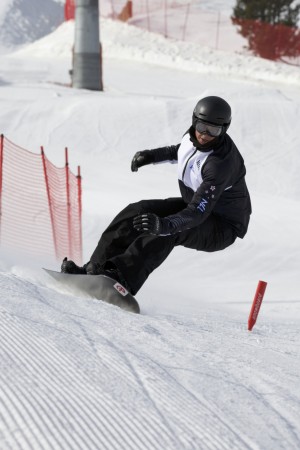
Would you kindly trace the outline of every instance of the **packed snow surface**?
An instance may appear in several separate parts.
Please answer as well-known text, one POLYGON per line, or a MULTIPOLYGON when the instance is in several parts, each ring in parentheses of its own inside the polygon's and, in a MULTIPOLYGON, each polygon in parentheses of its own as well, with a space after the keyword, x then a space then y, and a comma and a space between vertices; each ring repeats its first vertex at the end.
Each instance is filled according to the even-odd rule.
MULTIPOLYGON (((182 42, 166 40, 160 36, 106 19, 101 20, 101 37, 104 53, 103 65, 104 93, 71 89, 69 76, 74 23, 63 24, 49 35, 2 56, 0 70, 0 131, 13 142, 33 152, 43 145, 48 158, 58 166, 63 166, 64 148, 68 146, 71 169, 80 164, 83 177, 83 225, 84 259, 88 260, 102 232, 117 212, 127 204, 145 198, 163 198, 179 195, 175 165, 167 164, 143 167, 136 173, 130 172, 130 162, 136 151, 179 142, 191 122, 192 111, 198 99, 206 95, 221 95, 233 106, 233 120, 229 133, 245 158, 248 185, 253 203, 253 212, 247 236, 225 251, 207 254, 177 247, 162 266, 154 272, 136 296, 141 308, 141 315, 131 314, 97 300, 72 295, 59 288, 40 267, 59 269, 59 263, 46 259, 35 260, 17 250, 0 254, 0 449, 179 449, 300 449, 300 402, 299 373, 300 303, 299 280, 300 255, 299 238, 300 206, 299 156, 300 138, 298 127, 300 110, 299 69, 229 52, 217 52, 182 42), (248 316, 259 279, 269 282, 261 310, 252 332, 247 331, 248 316)), ((225 0, 210 3, 227 5, 225 0)))

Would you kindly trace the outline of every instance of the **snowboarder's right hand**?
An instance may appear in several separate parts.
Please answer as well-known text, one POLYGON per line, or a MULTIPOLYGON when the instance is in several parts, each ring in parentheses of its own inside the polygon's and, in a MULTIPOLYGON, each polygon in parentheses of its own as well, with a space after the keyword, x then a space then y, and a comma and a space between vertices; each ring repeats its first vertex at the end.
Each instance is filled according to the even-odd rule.
POLYGON ((145 151, 140 151, 135 154, 132 160, 131 165, 131 171, 133 172, 137 172, 140 167, 150 164, 154 162, 154 157, 153 153, 149 150, 143 150, 145 151))
POLYGON ((155 214, 151 213, 144 213, 137 216, 133 218, 133 227, 138 231, 144 232, 150 234, 161 236, 169 235, 171 233, 170 220, 167 218, 161 218, 155 214))

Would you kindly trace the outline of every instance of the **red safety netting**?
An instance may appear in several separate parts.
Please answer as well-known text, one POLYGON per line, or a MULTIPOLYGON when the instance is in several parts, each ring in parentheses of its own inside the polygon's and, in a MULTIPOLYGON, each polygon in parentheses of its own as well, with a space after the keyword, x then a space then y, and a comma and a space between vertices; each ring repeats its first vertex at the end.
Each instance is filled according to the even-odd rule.
POLYGON ((281 24, 274 25, 257 20, 245 20, 233 18, 232 22, 239 27, 239 33, 248 40, 248 48, 257 56, 272 60, 282 60, 285 58, 296 58, 300 56, 300 28, 292 27, 281 24))
POLYGON ((66 167, 58 168, 47 159, 42 148, 40 154, 35 154, 16 145, 1 135, 0 151, 0 249, 12 249, 36 256, 46 256, 61 260, 65 255, 78 262, 82 262, 81 197, 81 178, 79 167, 77 177, 69 170, 66 149, 66 167))
MULTIPOLYGON (((256 20, 241 20, 225 16, 219 11, 211 12, 207 10, 201 9, 201 2, 194 0, 99 0, 100 15, 118 20, 128 21, 128 23, 157 33, 161 33, 166 37, 189 41, 196 42, 206 47, 223 50, 243 51, 260 57, 300 66, 300 29, 279 24, 273 25, 256 20), (242 36, 237 40, 237 34, 242 36), (232 23, 237 26, 232 27, 232 23)), ((75 15, 75 0, 66 0, 65 7, 65 20, 74 19, 75 15)))

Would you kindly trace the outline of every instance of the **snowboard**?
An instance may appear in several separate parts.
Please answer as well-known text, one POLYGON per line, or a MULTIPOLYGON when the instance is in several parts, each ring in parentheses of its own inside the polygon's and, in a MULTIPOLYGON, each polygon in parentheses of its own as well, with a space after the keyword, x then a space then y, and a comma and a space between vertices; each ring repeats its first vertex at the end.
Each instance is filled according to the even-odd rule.
POLYGON ((131 312, 140 313, 139 305, 135 298, 117 281, 105 275, 82 275, 68 274, 47 269, 43 269, 61 285, 65 286, 73 295, 83 295, 109 303, 131 312))

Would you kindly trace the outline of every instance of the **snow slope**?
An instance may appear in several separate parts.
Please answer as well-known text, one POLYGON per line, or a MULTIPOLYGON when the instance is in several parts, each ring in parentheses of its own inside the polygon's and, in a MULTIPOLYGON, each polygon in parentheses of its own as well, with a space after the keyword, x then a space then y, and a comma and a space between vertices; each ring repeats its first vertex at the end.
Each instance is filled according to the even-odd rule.
POLYGON ((71 56, 72 24, 63 25, 50 35, 2 58, 0 70, 0 131, 18 144, 35 152, 43 143, 47 155, 57 165, 63 165, 63 148, 69 146, 71 166, 81 164, 83 177, 84 251, 87 260, 107 222, 127 203, 144 198, 161 198, 178 195, 175 165, 147 166, 134 174, 130 172, 130 161, 135 151, 178 141, 190 124, 192 109, 201 96, 213 94, 224 96, 232 105, 234 118, 229 132, 244 156, 248 170, 247 179, 253 202, 253 213, 248 235, 224 252, 204 254, 181 248, 175 250, 161 268, 154 272, 137 296, 143 314, 136 316, 95 300, 72 296, 57 287, 39 267, 46 265, 57 269, 58 264, 47 260, 35 261, 20 254, 0 254, 0 448, 7 449, 295 449, 300 447, 299 330, 300 321, 299 268, 299 156, 300 138, 297 128, 300 101, 298 72, 294 68, 221 52, 216 53, 198 48, 189 53, 183 43, 165 40, 152 34, 108 21, 102 21, 102 38, 104 50, 104 93, 67 88, 71 56), (247 330, 247 319, 258 279, 269 282, 257 324, 250 334, 247 330))

